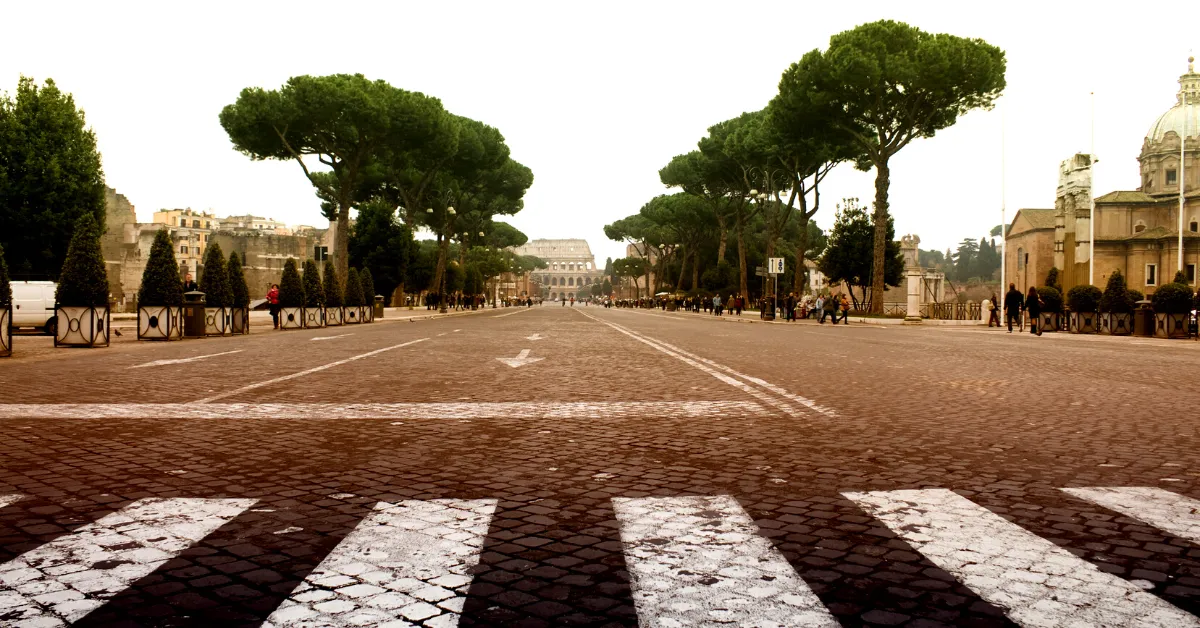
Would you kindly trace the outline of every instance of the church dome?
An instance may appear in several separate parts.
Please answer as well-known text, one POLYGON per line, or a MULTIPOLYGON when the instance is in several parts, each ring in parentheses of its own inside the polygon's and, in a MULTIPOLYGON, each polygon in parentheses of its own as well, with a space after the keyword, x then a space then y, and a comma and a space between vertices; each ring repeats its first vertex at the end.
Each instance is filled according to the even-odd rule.
POLYGON ((1177 104, 1160 116, 1152 126, 1147 134, 1146 139, 1151 142, 1156 143, 1162 141, 1166 133, 1173 132, 1179 136, 1195 137, 1200 136, 1200 74, 1195 73, 1193 63, 1195 58, 1189 58, 1188 73, 1181 76, 1179 80, 1180 89, 1177 95, 1177 104))

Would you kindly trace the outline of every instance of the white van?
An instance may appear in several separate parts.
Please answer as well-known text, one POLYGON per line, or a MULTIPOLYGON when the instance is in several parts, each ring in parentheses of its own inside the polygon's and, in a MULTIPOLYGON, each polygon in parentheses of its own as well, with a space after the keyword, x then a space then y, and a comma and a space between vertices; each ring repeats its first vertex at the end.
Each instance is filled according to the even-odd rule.
POLYGON ((15 281, 11 283, 13 302, 13 328, 37 328, 48 334, 53 334, 55 327, 55 303, 56 283, 51 281, 15 281))

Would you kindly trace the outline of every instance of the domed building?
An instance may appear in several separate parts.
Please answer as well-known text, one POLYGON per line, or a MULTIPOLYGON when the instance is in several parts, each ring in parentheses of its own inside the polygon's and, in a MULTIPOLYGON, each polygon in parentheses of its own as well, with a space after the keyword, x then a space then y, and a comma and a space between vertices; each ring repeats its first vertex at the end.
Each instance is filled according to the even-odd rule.
MULTIPOLYGON (((1141 185, 1137 190, 1111 192, 1095 198, 1095 284, 1103 289, 1112 270, 1120 270, 1130 287, 1151 294, 1157 287, 1172 280, 1179 266, 1180 189, 1183 184, 1183 269, 1191 285, 1195 286, 1200 256, 1200 74, 1195 72, 1194 59, 1189 58, 1188 72, 1180 77, 1176 103, 1149 127, 1138 159, 1141 185)), ((1022 289, 1042 284, 1051 266, 1059 268, 1064 289, 1088 282, 1090 200, 1091 190, 1091 156, 1081 153, 1061 163, 1055 209, 1021 209, 1009 228, 1005 262, 1007 275, 1022 289)))

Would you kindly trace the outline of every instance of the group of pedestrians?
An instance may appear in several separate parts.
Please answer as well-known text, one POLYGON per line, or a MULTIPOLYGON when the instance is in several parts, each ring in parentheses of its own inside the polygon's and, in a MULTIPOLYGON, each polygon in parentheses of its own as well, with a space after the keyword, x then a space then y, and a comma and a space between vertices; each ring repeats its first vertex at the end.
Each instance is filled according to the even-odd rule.
MULTIPOLYGON (((1039 336, 1043 335, 1040 323, 1040 317, 1044 304, 1036 288, 1031 285, 1027 295, 1023 295, 1016 287, 1014 283, 1010 283, 1003 305, 1007 322, 1008 333, 1012 333, 1015 321, 1019 331, 1024 332, 1024 315, 1028 312, 1030 323, 1030 333, 1039 336)), ((991 311, 989 318, 989 328, 993 325, 1000 327, 998 307, 998 300, 993 293, 991 311)))

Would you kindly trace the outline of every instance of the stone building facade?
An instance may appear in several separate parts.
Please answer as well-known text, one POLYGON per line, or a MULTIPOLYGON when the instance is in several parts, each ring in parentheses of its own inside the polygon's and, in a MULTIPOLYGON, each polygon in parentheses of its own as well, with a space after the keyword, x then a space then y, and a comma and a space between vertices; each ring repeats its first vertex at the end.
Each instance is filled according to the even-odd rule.
MULTIPOLYGON (((1180 266, 1194 288, 1200 259, 1200 74, 1195 72, 1193 59, 1189 59, 1188 72, 1180 77, 1176 103, 1153 123, 1145 138, 1138 160, 1141 185, 1137 190, 1114 191, 1095 198, 1094 276, 1096 284, 1102 288, 1115 269, 1124 274, 1128 286, 1150 295, 1161 284, 1171 281, 1180 266), (1180 252, 1181 184, 1183 188, 1182 219, 1183 259, 1180 252)), ((1064 290, 1089 281, 1091 189, 1092 157, 1080 154, 1061 163, 1055 209, 1021 209, 1010 224, 1006 252, 1006 273, 1019 288, 1042 284, 1051 267, 1058 267, 1064 290)))
POLYGON ((546 261, 548 268, 531 272, 533 282, 541 285, 542 297, 551 300, 574 298, 578 299, 590 296, 592 283, 603 283, 603 268, 597 268, 594 257, 587 242, 582 239, 534 239, 514 250, 518 255, 533 255, 546 261))

